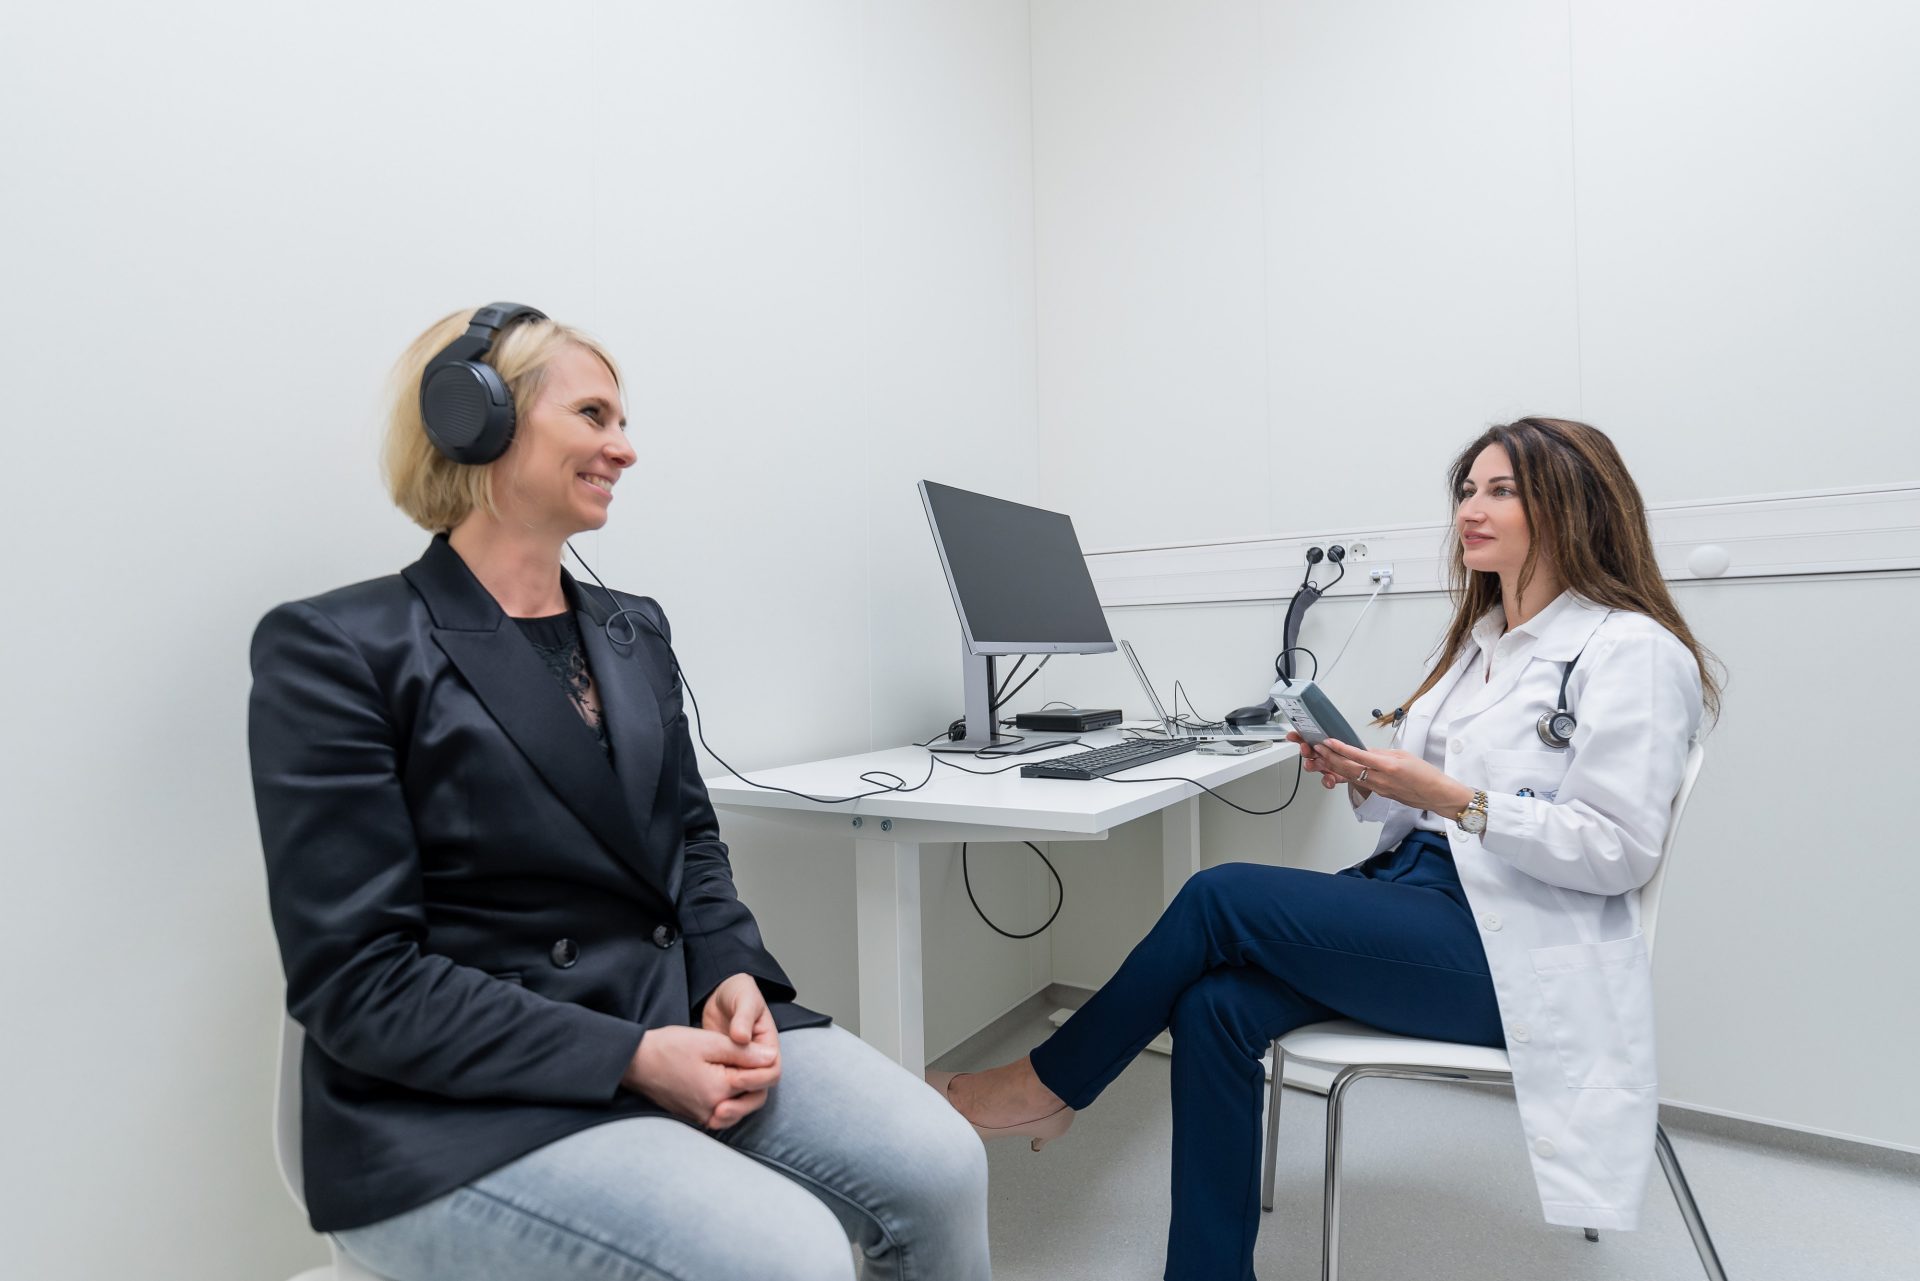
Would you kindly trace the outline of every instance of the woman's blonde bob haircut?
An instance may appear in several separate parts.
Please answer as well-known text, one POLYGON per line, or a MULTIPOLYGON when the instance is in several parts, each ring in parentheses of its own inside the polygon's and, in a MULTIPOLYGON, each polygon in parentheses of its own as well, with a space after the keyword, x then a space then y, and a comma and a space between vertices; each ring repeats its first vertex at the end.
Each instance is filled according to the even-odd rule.
MULTIPOLYGON (((468 327, 477 309, 465 309, 442 318, 413 341, 394 367, 382 470, 394 504, 417 524, 433 533, 449 532, 476 510, 498 516, 492 491, 493 464, 459 464, 439 452, 427 437, 420 409, 419 385, 427 364, 468 327)), ((569 346, 583 347, 601 360, 620 384, 619 368, 609 353, 597 342, 580 331, 548 319, 526 319, 514 324, 498 337, 486 360, 500 375, 512 396, 522 431, 550 363, 569 346)))

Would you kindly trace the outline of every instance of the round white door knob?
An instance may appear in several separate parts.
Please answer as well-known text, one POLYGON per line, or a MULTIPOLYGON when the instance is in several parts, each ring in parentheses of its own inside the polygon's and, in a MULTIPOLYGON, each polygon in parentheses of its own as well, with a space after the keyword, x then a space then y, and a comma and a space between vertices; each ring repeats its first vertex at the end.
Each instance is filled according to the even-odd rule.
POLYGON ((1730 553, 1723 547, 1716 544, 1705 544, 1697 547, 1689 554, 1687 567, 1694 576, 1704 578, 1718 577, 1726 572, 1731 563, 1730 553))

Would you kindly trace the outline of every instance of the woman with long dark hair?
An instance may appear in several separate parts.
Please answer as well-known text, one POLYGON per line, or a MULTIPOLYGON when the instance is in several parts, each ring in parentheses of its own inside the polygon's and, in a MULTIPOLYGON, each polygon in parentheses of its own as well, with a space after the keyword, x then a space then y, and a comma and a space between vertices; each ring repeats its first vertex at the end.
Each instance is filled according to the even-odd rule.
POLYGON ((1348 1016, 1399 1034, 1507 1048, 1542 1210, 1550 1223, 1617 1230, 1634 1228, 1653 1154, 1656 1107, 1652 1001, 1637 891, 1655 872, 1692 736, 1719 698, 1709 659, 1678 613, 1656 566, 1641 497, 1610 439, 1590 425, 1532 417, 1488 429, 1451 466, 1453 617, 1435 663, 1393 724, 1392 747, 1301 743, 1304 767, 1348 793, 1357 818, 1384 825, 1373 856, 1337 874, 1240 863, 1196 874, 1104 988, 1029 1057, 985 1073, 929 1078, 985 1136, 1057 1137, 1162 1029, 1173 1029, 1173 1207, 1166 1277, 1250 1277, 1259 1213, 1261 1058, 1273 1038, 1306 1023, 1348 1016))

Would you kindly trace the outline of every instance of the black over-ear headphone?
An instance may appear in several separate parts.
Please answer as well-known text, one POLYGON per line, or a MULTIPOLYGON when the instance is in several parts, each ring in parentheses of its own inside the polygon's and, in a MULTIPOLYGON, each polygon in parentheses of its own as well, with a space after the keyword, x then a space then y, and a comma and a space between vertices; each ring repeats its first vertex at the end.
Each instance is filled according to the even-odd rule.
POLYGON ((1537 723, 1537 733, 1542 742, 1551 748, 1564 749, 1570 746, 1571 738, 1577 727, 1578 721, 1567 707, 1567 687, 1573 670, 1581 655, 1577 654, 1566 667, 1560 687, 1555 709, 1542 714, 1537 723))
POLYGON ((474 465, 492 462, 503 454, 513 437, 516 424, 515 405, 502 377, 484 360, 501 331, 524 318, 546 319, 546 314, 534 307, 499 301, 476 311, 467 330, 428 362, 420 383, 420 408, 426 434, 437 450, 455 462, 474 465))

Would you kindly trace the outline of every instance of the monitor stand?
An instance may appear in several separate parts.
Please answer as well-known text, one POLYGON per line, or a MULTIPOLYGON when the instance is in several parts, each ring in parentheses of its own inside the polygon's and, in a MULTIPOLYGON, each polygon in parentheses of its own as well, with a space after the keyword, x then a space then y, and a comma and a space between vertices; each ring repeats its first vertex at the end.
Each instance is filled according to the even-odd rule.
POLYGON ((995 723, 997 708, 994 699, 996 676, 993 656, 971 654, 962 636, 962 660, 964 677, 966 737, 956 740, 938 740, 930 746, 933 751, 951 753, 986 752, 1011 755, 1054 745, 1050 742, 1035 743, 1030 737, 1022 741, 1021 736, 1000 734, 995 723))

